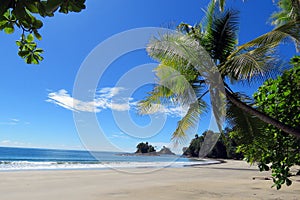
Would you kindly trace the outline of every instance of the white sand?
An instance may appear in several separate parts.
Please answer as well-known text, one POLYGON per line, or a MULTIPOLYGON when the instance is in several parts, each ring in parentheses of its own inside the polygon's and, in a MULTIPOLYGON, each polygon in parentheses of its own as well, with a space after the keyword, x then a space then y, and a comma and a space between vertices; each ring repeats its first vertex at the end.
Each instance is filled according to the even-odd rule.
POLYGON ((290 188, 285 186, 279 192, 275 188, 271 188, 272 180, 262 180, 266 177, 270 177, 269 173, 259 173, 256 167, 251 167, 246 163, 242 161, 229 161, 223 164, 182 168, 173 168, 161 169, 154 172, 149 169, 131 169, 123 171, 107 170, 55 171, 31 171, 9 172, 1 172, 0 191, 0 200, 113 200, 117 199, 128 200, 142 199, 161 200, 168 199, 172 200, 212 199, 274 199, 296 200, 300 199, 300 176, 292 177, 293 184, 290 188), (252 177, 256 177, 255 181, 252 177))

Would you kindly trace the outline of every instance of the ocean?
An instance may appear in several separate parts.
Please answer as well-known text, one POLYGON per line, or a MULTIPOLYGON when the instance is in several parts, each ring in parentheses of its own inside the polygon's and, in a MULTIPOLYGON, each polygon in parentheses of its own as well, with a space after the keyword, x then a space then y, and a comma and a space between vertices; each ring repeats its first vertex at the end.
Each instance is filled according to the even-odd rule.
POLYGON ((0 171, 32 170, 53 170, 88 169, 113 169, 136 168, 153 168, 176 167, 182 167, 203 164, 215 163, 216 161, 190 159, 178 156, 169 155, 151 156, 131 155, 115 152, 95 152, 91 153, 87 151, 69 150, 40 149, 30 148, 22 148, 0 147, 0 171))

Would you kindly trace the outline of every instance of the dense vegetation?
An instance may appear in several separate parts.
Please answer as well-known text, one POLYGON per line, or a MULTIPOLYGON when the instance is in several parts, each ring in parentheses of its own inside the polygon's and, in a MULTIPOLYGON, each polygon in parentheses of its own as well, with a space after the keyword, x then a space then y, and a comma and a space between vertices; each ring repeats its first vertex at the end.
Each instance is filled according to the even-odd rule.
MULTIPOLYGON (((258 162, 261 171, 265 171, 272 170, 274 184, 279 190, 282 184, 290 185, 292 183, 289 178, 292 174, 289 169, 295 165, 300 165, 300 138, 290 135, 271 125, 260 122, 259 120, 252 117, 253 123, 247 124, 248 128, 234 127, 234 131, 231 133, 231 137, 238 141, 239 146, 238 150, 243 153, 249 163, 258 162), (244 132, 250 129, 257 130, 250 132, 244 132)), ((286 71, 275 79, 269 79, 262 85, 254 95, 255 103, 258 109, 269 114, 271 116, 296 128, 300 128, 300 56, 296 56, 291 59, 292 68, 286 71)))
POLYGON ((276 70, 279 64, 276 49, 282 42, 289 41, 294 41, 296 45, 300 44, 300 34, 299 29, 300 21, 290 21, 261 36, 241 45, 237 46, 238 36, 238 12, 231 10, 227 10, 222 13, 216 11, 214 2, 208 6, 207 13, 202 22, 193 26, 188 24, 182 23, 178 26, 178 33, 163 35, 150 41, 147 50, 150 55, 154 59, 161 63, 155 70, 159 82, 144 100, 140 102, 139 107, 142 114, 154 113, 159 108, 156 104, 161 104, 188 107, 188 111, 184 117, 179 121, 176 129, 173 134, 172 139, 179 140, 186 136, 186 133, 198 124, 200 116, 208 110, 208 105, 204 100, 204 96, 210 95, 211 107, 220 132, 224 124, 222 120, 224 116, 224 111, 227 106, 226 102, 223 102, 224 97, 239 110, 255 116, 267 123, 271 124, 287 133, 300 137, 300 130, 285 123, 252 106, 245 100, 238 97, 240 92, 233 90, 232 85, 242 83, 246 81, 250 84, 254 83, 257 78, 264 79, 266 74, 269 74, 276 70))
MULTIPOLYGON (((295 44, 296 49, 300 49, 300 3, 296 0, 278 0, 280 10, 272 16, 275 27, 272 31, 266 33, 244 44, 238 45, 238 11, 228 10, 221 12, 216 7, 216 0, 212 0, 207 9, 205 18, 199 23, 193 26, 182 22, 177 29, 177 33, 163 35, 150 41, 147 50, 150 56, 160 63, 155 71, 159 81, 145 99, 140 102, 140 112, 144 114, 153 113, 158 108, 157 104, 171 105, 189 107, 186 115, 179 121, 176 129, 173 134, 172 139, 177 142, 186 137, 187 132, 198 125, 201 115, 207 111, 208 105, 203 96, 210 95, 210 105, 220 131, 224 125, 223 118, 226 112, 227 122, 236 132, 238 131, 245 136, 261 132, 264 123, 269 125, 264 131, 265 142, 270 146, 261 145, 261 141, 257 141, 257 145, 261 147, 267 154, 261 154, 251 147, 251 142, 256 140, 243 140, 246 147, 266 159, 261 161, 260 168, 267 169, 266 163, 273 163, 273 173, 275 185, 279 188, 285 182, 290 186, 289 173, 290 164, 296 164, 298 157, 293 153, 284 153, 290 151, 297 152, 299 148, 293 144, 289 149, 284 148, 297 141, 300 136, 300 127, 289 120, 299 116, 299 110, 296 103, 291 102, 292 98, 288 97, 294 93, 288 91, 283 86, 280 94, 276 100, 277 94, 270 94, 270 91, 278 89, 279 85, 261 88, 259 94, 255 95, 255 103, 248 97, 242 94, 246 91, 234 91, 232 85, 241 83, 239 88, 243 88, 245 82, 252 84, 259 80, 266 80, 270 74, 277 72, 282 63, 280 56, 276 53, 279 45, 291 41, 295 44), (292 110, 290 117, 283 118, 280 114, 279 109, 287 111, 292 110), (276 146, 281 143, 276 140, 283 140, 283 148, 276 146), (272 108, 271 104, 282 107, 272 108), (275 129, 280 131, 276 133, 275 129)), ((190 153, 195 155, 204 148, 206 153, 210 152, 207 144, 214 144, 221 141, 216 137, 209 137, 210 142, 206 143, 207 139, 207 134, 202 138, 198 138, 191 142, 195 144, 194 149, 190 149, 190 153), (219 141, 213 141, 214 138, 219 141)), ((222 2, 221 11, 225 1, 218 1, 222 2)), ((286 81, 283 85, 289 86, 286 81)), ((206 155, 201 152, 201 156, 206 155)), ((252 155, 250 151, 248 155, 252 155)))
MULTIPOLYGON (((235 140, 229 137, 229 135, 230 129, 225 129, 223 137, 219 137, 218 141, 216 142, 215 146, 212 147, 207 155, 208 158, 235 159, 242 159, 243 157, 241 153, 236 153, 237 144, 236 144, 235 140)), ((203 145, 204 139, 207 134, 218 134, 211 131, 206 131, 200 136, 199 137, 196 133, 194 140, 193 138, 189 146, 189 147, 183 149, 183 155, 190 157, 199 157, 199 153, 203 147, 203 145)))
POLYGON ((144 143, 145 142, 142 142, 140 143, 136 146, 137 150, 135 153, 149 153, 156 152, 155 148, 151 145, 148 144, 148 142, 144 143))

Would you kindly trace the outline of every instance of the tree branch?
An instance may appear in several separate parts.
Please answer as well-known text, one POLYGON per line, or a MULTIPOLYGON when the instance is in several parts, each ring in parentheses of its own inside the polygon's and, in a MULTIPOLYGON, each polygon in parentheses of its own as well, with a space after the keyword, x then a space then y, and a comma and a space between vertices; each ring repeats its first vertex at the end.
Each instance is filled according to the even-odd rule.
POLYGON ((225 88, 226 96, 228 99, 230 101, 236 106, 250 114, 251 114, 257 117, 264 122, 270 124, 283 131, 287 133, 295 136, 300 138, 300 130, 297 128, 292 127, 285 124, 273 118, 262 112, 261 112, 246 104, 240 100, 235 96, 227 89, 226 90, 225 88))

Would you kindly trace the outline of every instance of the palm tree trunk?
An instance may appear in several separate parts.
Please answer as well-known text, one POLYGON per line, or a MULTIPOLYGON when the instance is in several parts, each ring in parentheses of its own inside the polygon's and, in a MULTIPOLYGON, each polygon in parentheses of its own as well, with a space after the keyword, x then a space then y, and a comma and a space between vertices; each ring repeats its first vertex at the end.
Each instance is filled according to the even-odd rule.
POLYGON ((300 137, 300 130, 287 125, 269 116, 264 113, 257 110, 241 101, 228 90, 226 88, 225 93, 226 91, 226 96, 228 99, 230 101, 236 106, 248 113, 253 115, 257 117, 264 122, 272 125, 279 129, 280 129, 285 132, 293 135, 297 137, 300 137))

